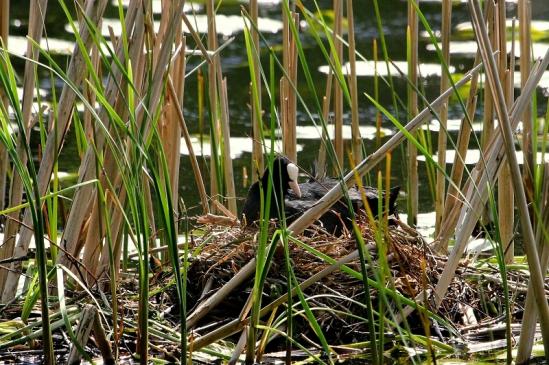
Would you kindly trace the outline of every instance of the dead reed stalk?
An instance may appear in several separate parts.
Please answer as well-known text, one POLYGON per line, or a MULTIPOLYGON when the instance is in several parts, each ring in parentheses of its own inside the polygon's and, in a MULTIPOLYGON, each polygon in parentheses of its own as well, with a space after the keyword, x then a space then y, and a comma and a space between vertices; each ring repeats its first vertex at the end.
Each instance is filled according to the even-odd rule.
MULTIPOLYGON (((535 295, 533 295, 532 282, 529 282, 527 294, 524 306, 524 317, 521 325, 520 340, 518 344, 517 353, 515 361, 518 364, 522 364, 527 363, 531 355, 536 331, 536 327, 538 316, 536 309, 535 295)), ((542 192, 542 207, 541 205, 542 216, 536 230, 536 241, 539 242, 538 246, 541 250, 541 266, 545 273, 549 262, 549 241, 545 233, 546 227, 549 227, 549 210, 547 206, 549 199, 549 164, 545 164, 542 192)))
MULTIPOLYGON (((218 186, 217 171, 217 145, 221 139, 220 130, 219 118, 218 114, 219 106, 217 91, 217 70, 216 63, 219 57, 215 56, 212 60, 213 62, 208 65, 208 81, 209 109, 212 127, 210 131, 211 135, 210 170, 210 195, 211 199, 219 202, 220 186, 218 186)), ((213 52, 217 47, 217 36, 215 16, 215 5, 213 0, 207 0, 206 7, 208 23, 208 32, 207 36, 208 50, 213 52)), ((214 204, 211 208, 212 211, 217 211, 214 204)))
POLYGON ((229 111, 227 89, 227 82, 226 78, 221 79, 222 76, 220 62, 218 62, 218 73, 220 82, 219 87, 221 106, 220 104, 221 112, 221 121, 222 127, 221 129, 224 143, 223 144, 224 151, 223 152, 223 162, 227 204, 230 212, 235 216, 237 216, 236 192, 234 181, 234 174, 230 148, 230 132, 229 111))
MULTIPOLYGON (((38 173, 38 186, 40 191, 40 195, 44 195, 50 182, 50 178, 57 153, 64 140, 69 124, 76 95, 68 85, 64 85, 58 105, 57 120, 57 128, 51 130, 48 135, 46 146, 38 173)), ((23 225, 20 231, 20 236, 12 254, 17 257, 26 255, 33 232, 32 230, 27 227, 32 227, 32 219, 30 210, 26 208, 23 220, 23 225)), ((79 88, 82 84, 85 75, 80 71, 85 68, 84 59, 80 52, 79 46, 75 45, 74 51, 69 66, 67 74, 68 78, 79 88)), ((2 296, 2 302, 10 300, 15 296, 21 266, 21 262, 12 264, 4 285, 2 296)), ((87 3, 86 14, 91 21, 95 23, 99 23, 107 4, 107 0, 101 0, 87 3)), ((90 50, 92 43, 92 37, 85 23, 80 23, 80 34, 85 47, 90 50)))
POLYGON ((352 139, 353 164, 357 161, 362 161, 363 157, 362 150, 362 142, 360 132, 360 128, 358 98, 356 67, 356 51, 355 32, 354 21, 353 0, 347 0, 346 5, 348 24, 349 62, 350 67, 349 72, 349 79, 351 99, 351 117, 352 139))
MULTIPOLYGON (((76 191, 62 237, 68 256, 62 251, 58 257, 58 262, 68 267, 72 266, 71 256, 77 258, 82 248, 81 233, 85 223, 90 217, 93 206, 96 202, 96 186, 86 185, 76 191)), ((141 0, 130 2, 126 15, 126 28, 128 36, 134 41, 130 44, 129 55, 132 64, 136 69, 134 73, 136 77, 134 81, 136 89, 139 90, 143 82, 144 66, 143 47, 145 34, 144 15, 141 9, 141 0)), ((127 118, 127 110, 123 109, 122 97, 120 97, 120 91, 117 86, 123 81, 122 73, 116 67, 112 67, 113 73, 109 75, 105 89, 105 94, 110 105, 114 105, 117 112, 123 118, 127 118)), ((97 162, 94 148, 90 145, 85 154, 79 169, 79 182, 87 181, 97 176, 96 167, 97 162)), ((94 144, 98 150, 103 150, 106 143, 106 139, 103 133, 95 133, 94 144)), ((112 129, 106 109, 102 107, 99 111, 99 118, 103 121, 107 129, 112 129)), ((122 42, 115 42, 117 45, 116 54, 119 60, 125 63, 129 62, 125 59, 122 42)), ((105 159, 105 166, 112 166, 113 157, 109 149, 107 149, 105 159)), ((124 201, 126 195, 120 194, 119 198, 124 201)), ((112 219, 116 222, 116 216, 112 219)))
MULTIPOLYGON (((19 132, 18 139, 19 139, 17 152, 23 164, 26 164, 27 160, 24 146, 29 143, 33 119, 31 114, 35 88, 36 76, 34 69, 34 62, 38 60, 39 52, 33 45, 31 41, 27 41, 27 47, 26 54, 28 58, 25 63, 23 86, 22 109, 22 114, 25 127, 25 134, 27 139, 23 141, 23 134, 19 132)), ((29 24, 28 37, 39 43, 41 41, 44 24, 44 19, 47 7, 47 0, 34 0, 31 4, 29 14, 29 24)), ((19 212, 15 212, 7 216, 7 219, 4 234, 4 241, 0 251, 0 258, 4 259, 12 256, 15 244, 15 240, 16 234, 20 226, 19 221, 19 212)), ((12 177, 9 202, 9 206, 16 206, 21 204, 23 196, 23 183, 19 174, 14 173, 12 177)), ((4 288, 7 272, 4 268, 0 268, 0 291, 4 288)), ((3 178, 5 181, 6 174, 3 178)))
MULTIPOLYGON (((412 85, 417 87, 418 83, 418 17, 415 8, 417 5, 417 0, 408 0, 408 39, 407 43, 408 47, 407 53, 408 57, 408 77, 410 82, 407 88, 408 108, 408 120, 414 119, 418 112, 418 96, 412 85)), ((408 189, 407 211, 408 215, 407 222, 410 226, 415 226, 417 222, 419 192, 418 191, 418 173, 417 148, 412 142, 408 141, 407 146, 407 161, 408 189)), ((413 133, 414 138, 418 135, 413 133)))
POLYGON ((283 8, 282 12, 283 22, 283 59, 284 75, 280 81, 280 96, 281 123, 283 138, 283 150, 285 155, 294 162, 297 163, 297 149, 296 130, 297 108, 297 96, 294 87, 297 83, 298 66, 297 41, 291 31, 290 21, 296 25, 296 29, 299 29, 299 18, 298 14, 291 10, 289 14, 283 8))
MULTIPOLYGON (((498 180, 498 216, 500 235, 503 244, 503 248, 505 255, 505 262, 509 264, 513 262, 514 256, 514 246, 512 241, 514 234, 514 196, 510 170, 508 165, 502 167, 498 180)), ((507 108, 511 107, 514 96, 514 85, 509 82, 512 77, 513 69, 507 67, 507 37, 506 14, 505 2, 498 2, 496 9, 496 23, 498 46, 499 51, 498 60, 498 75, 504 89, 504 95, 507 108)))
MULTIPOLYGON (((458 216, 452 213, 457 204, 461 208, 460 188, 465 166, 465 161, 467 154, 478 97, 477 94, 479 83, 479 75, 477 74, 472 78, 466 105, 466 114, 462 119, 457 140, 457 152, 454 158, 454 162, 452 166, 451 177, 452 184, 449 185, 446 198, 442 223, 443 227, 436 236, 433 247, 437 252, 446 252, 450 238, 453 235, 458 216), (448 230, 447 227, 453 227, 448 230)), ((491 18, 494 9, 493 2, 486 2, 485 13, 485 20, 491 18)), ((477 66, 481 61, 480 50, 477 50, 473 66, 477 66)))
MULTIPOLYGON (((444 211, 445 187, 445 182, 446 176, 445 172, 446 162, 447 136, 448 105, 446 102, 442 107, 439 114, 440 129, 438 135, 438 147, 437 149, 438 159, 437 163, 443 168, 437 171, 435 194, 435 235, 439 232, 444 211)), ((441 30, 442 52, 441 79, 440 88, 441 92, 447 89, 450 84, 449 80, 449 76, 446 71, 446 67, 450 64, 450 47, 449 47, 451 28, 452 0, 443 0, 442 5, 442 21, 441 30)))
MULTIPOLYGON (((519 24, 520 61, 521 89, 525 84, 527 75, 529 75, 532 63, 531 54, 531 45, 532 41, 531 32, 531 4, 530 0, 519 0, 517 9, 519 24)), ((523 167, 524 175, 526 179, 526 183, 531 185, 527 188, 531 189, 533 182, 532 171, 535 151, 532 151, 532 139, 537 137, 532 135, 532 120, 535 115, 533 115, 533 106, 531 102, 526 109, 522 117, 523 123, 523 144, 522 148, 524 156, 524 162, 523 167)))
MULTIPOLYGON (((8 157, 7 150, 3 144, 0 148, 0 209, 4 209, 6 207, 6 203, 5 199, 7 186, 8 157)), ((10 4, 10 0, 0 0, 0 44, 3 44, 6 48, 8 45, 9 32, 10 4)), ((0 103, 3 103, 7 108, 7 99, 3 92, 0 92, 0 103)))
MULTIPOLYGON (((338 81, 334 85, 334 128, 335 126, 334 137, 335 152, 337 159, 338 165, 343 168, 344 164, 344 151, 343 128, 343 92, 342 87, 338 81)), ((343 44, 342 40, 343 32, 343 0, 333 0, 334 14, 334 26, 333 41, 335 49, 334 58, 338 60, 335 65, 343 65, 343 44)), ((339 170, 335 172, 339 175, 339 170)))

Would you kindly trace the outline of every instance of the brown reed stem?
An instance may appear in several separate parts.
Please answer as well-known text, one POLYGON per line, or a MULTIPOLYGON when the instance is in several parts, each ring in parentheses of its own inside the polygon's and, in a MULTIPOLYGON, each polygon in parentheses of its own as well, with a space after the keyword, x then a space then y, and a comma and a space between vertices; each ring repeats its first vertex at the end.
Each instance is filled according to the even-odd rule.
MULTIPOLYGON (((326 176, 327 162, 326 155, 327 153, 326 148, 326 144, 330 142, 330 138, 328 133, 327 135, 323 127, 322 130, 322 134, 321 143, 319 148, 318 161, 316 168, 316 177, 319 178, 326 176)), ((326 124, 326 130, 332 127, 329 122, 330 102, 331 102, 333 79, 333 72, 331 68, 329 68, 327 78, 325 95, 322 101, 322 111, 323 119, 326 124)))
MULTIPOLYGON (((478 99, 477 95, 479 79, 478 73, 472 79, 470 85, 469 93, 466 106, 466 114, 461 121, 460 130, 458 135, 457 150, 452 167, 451 176, 452 184, 449 185, 445 204, 442 222, 442 226, 447 227, 454 227, 457 222, 457 215, 452 213, 457 204, 461 208, 460 189, 462 180, 472 127, 478 99)), ((450 229, 441 229, 435 240, 433 247, 435 250, 442 253, 447 251, 449 240, 455 228, 450 229)), ((485 8, 485 20, 491 17, 494 7, 492 2, 488 1, 485 8)), ((481 61, 480 50, 477 50, 474 62, 475 68, 481 61)))
MULTIPOLYGON (((63 234, 62 240, 69 255, 62 251, 58 257, 57 262, 68 267, 73 266, 70 256, 78 257, 82 248, 81 239, 81 233, 85 228, 85 223, 89 218, 95 199, 96 193, 95 186, 86 185, 75 192, 71 208, 63 234)), ((137 90, 141 89, 143 81, 145 58, 142 51, 144 39, 144 15, 141 9, 141 0, 131 1, 126 13, 126 27, 128 34, 133 40, 129 50, 131 63, 136 68, 134 73, 135 77, 134 85, 137 90)), ((117 86, 121 83, 123 79, 120 71, 112 64, 113 74, 109 75, 105 91, 109 104, 114 105, 121 118, 127 118, 127 112, 122 106, 122 100, 119 96, 120 91, 117 86)), ((95 149, 89 145, 79 169, 79 182, 87 181, 96 177, 96 160, 95 149)), ((93 143, 98 150, 103 150, 105 143, 105 136, 101 133, 94 133, 93 143)), ((99 116, 104 122, 106 128, 111 128, 107 112, 103 107, 99 111, 99 116)), ((121 61, 126 62, 121 42, 113 42, 117 44, 116 55, 121 61)), ((108 160, 112 157, 108 148, 105 158, 105 165, 109 166, 108 160)), ((112 237, 118 237, 114 233, 112 237)))
MULTIPOLYGON (((6 196, 8 169, 8 157, 7 150, 3 144, 0 148, 0 209, 4 209, 6 206, 5 196, 6 196)), ((10 6, 10 0, 0 0, 0 44, 2 44, 6 47, 8 47, 9 30, 10 6)), ((8 103, 7 98, 1 90, 0 93, 0 103, 3 103, 7 107, 8 103)))
MULTIPOLYGON (((418 83, 418 17, 413 2, 417 4, 417 0, 408 0, 408 52, 408 77, 410 82, 407 88, 408 104, 408 119, 414 118, 418 112, 418 102, 417 94, 412 86, 417 87, 418 83)), ((417 147, 411 142, 407 141, 408 163, 408 191, 407 210, 408 216, 407 221, 410 226, 415 226, 417 222, 418 206, 418 174, 417 147)), ((415 139, 417 134, 413 134, 415 139)))
POLYGON ((297 163, 296 118, 297 98, 295 90, 291 85, 297 85, 298 58, 297 55, 297 44, 291 31, 289 21, 294 22, 298 28, 299 19, 298 14, 290 11, 289 18, 287 12, 283 11, 284 21, 283 23, 285 28, 283 44, 288 45, 283 47, 283 58, 285 73, 288 77, 283 76, 281 80, 281 108, 283 117, 282 121, 283 143, 283 150, 285 155, 292 161, 297 163))
MULTIPOLYGON (((512 241, 514 234, 514 196, 510 170, 508 165, 502 167, 498 180, 498 218, 500 235, 505 255, 505 262, 508 264, 513 262, 514 256, 514 246, 512 241)), ((500 80, 504 89, 504 96, 507 107, 512 106, 513 94, 513 86, 509 87, 510 70, 507 66, 507 40, 506 13, 505 2, 498 2, 496 9, 497 31, 498 47, 500 52, 498 56, 498 71, 500 80)), ((511 347, 507 350, 511 351, 511 347)))
POLYGON ((360 129, 358 98, 356 67, 356 47, 355 36, 354 21, 353 0, 347 0, 346 6, 348 23, 349 55, 350 72, 349 79, 351 99, 351 119, 352 137, 353 165, 358 161, 363 160, 362 147, 362 143, 360 133, 360 129))
MULTIPOLYGON (((344 151, 343 128, 343 91, 339 82, 335 82, 334 87, 334 124, 335 128, 334 135, 335 152, 339 166, 343 169, 344 163, 344 151)), ((342 37, 343 31, 342 27, 343 9, 343 4, 342 0, 334 0, 333 2, 335 21, 333 39, 335 50, 334 58, 336 58, 339 62, 334 64, 343 64, 343 46, 342 37)), ((339 174, 339 170, 335 172, 339 174)))
MULTIPOLYGON (((449 85, 449 78, 444 66, 450 64, 450 58, 449 47, 451 27, 452 0, 443 0, 442 5, 442 23, 441 30, 442 52, 442 57, 445 64, 441 66, 441 81, 440 88, 441 92, 447 89, 449 85)), ((437 149, 438 159, 437 163, 445 170, 446 164, 447 133, 448 103, 445 103, 440 111, 439 117, 440 127, 438 135, 438 147, 437 149)), ((435 191, 435 235, 437 235, 440 229, 442 217, 444 212, 445 186, 445 175, 444 170, 437 170, 436 186, 435 191)))
MULTIPOLYGON (((209 109, 213 127, 210 132, 212 136, 212 143, 214 139, 218 144, 220 140, 220 127, 218 114, 219 106, 217 91, 217 69, 216 64, 220 58, 216 55, 213 59, 212 63, 208 65, 208 88, 210 103, 209 102, 210 108, 209 109)), ((217 47, 217 37, 215 15, 215 5, 213 0, 208 0, 206 3, 207 16, 208 22, 208 33, 207 37, 208 41, 208 49, 213 52, 217 47)), ((218 147, 211 143, 210 164, 210 196, 212 200, 219 201, 220 188, 217 181, 216 156, 213 150, 218 147)), ((217 211, 214 204, 211 208, 213 212, 217 211)))
MULTIPOLYGON (((528 289, 524 306, 524 314, 520 334, 520 339, 518 343, 517 354, 515 361, 518 364, 526 364, 530 358, 534 342, 536 330, 536 324, 538 316, 536 309, 535 297, 531 288, 533 283, 529 282, 528 289)), ((541 207, 542 215, 536 231, 536 240, 541 251, 541 266, 544 273, 549 263, 549 241, 545 233, 546 227, 549 227, 549 210, 546 203, 541 207)), ((549 165, 547 162, 544 167, 544 175, 542 191, 542 202, 549 202, 549 165)))
MULTIPOLYGON (((23 166, 27 163, 27 157, 24 146, 29 144, 32 118, 31 114, 35 88, 36 76, 34 62, 38 60, 39 52, 33 45, 31 41, 27 41, 27 46, 26 55, 28 58, 25 63, 23 86, 22 111, 22 116, 25 129, 26 140, 23 140, 23 134, 19 132, 18 139, 17 153, 23 166)), ((30 4, 28 37, 39 43, 41 42, 44 25, 44 19, 47 7, 47 0, 33 0, 30 4)), ((14 254, 15 240, 16 234, 19 229, 19 213, 15 212, 8 216, 4 233, 4 242, 0 249, 0 259, 5 259, 10 257, 14 254)), ((9 206, 16 206, 21 204, 23 196, 23 185, 21 177, 15 170, 12 176, 10 191, 9 206)), ((4 268, 0 268, 0 293, 7 285, 6 281, 9 274, 4 268)), ((2 163, 7 164, 7 159, 2 163)), ((29 219, 28 224, 33 220, 29 219)), ((55 158, 52 154, 51 159, 55 158)), ((12 298, 6 298, 7 301, 12 298)), ((29 209, 25 209, 30 213, 29 209)))
MULTIPOLYGON (((223 147, 224 149, 223 155, 224 161, 224 173, 226 189, 226 196, 229 210, 235 217, 237 215, 236 193, 234 180, 233 167, 231 155, 230 144, 229 111, 227 91, 227 81, 225 77, 221 82, 220 91, 222 122, 223 147)), ((222 75, 218 69, 220 80, 222 75)), ((219 68, 220 64, 218 64, 219 68)))
MULTIPOLYGON (((517 9, 519 24, 520 61, 521 85, 521 89, 525 84, 525 80, 530 71, 532 62, 531 55, 531 2, 528 0, 519 0, 517 9)), ((534 151, 532 151, 532 139, 538 136, 532 136, 532 120, 535 116, 533 112, 533 106, 531 102, 522 117, 523 123, 523 144, 522 148, 524 156, 523 169, 528 191, 531 191, 533 182, 532 171, 534 159, 533 160, 534 151)))

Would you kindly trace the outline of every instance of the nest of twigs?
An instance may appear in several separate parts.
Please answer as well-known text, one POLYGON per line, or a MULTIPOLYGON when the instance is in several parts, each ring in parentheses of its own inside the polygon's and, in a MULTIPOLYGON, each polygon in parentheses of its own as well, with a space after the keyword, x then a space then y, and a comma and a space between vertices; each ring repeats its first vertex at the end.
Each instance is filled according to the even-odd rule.
MULTIPOLYGON (((188 303, 191 308, 223 286, 246 264, 255 257, 258 237, 257 230, 252 228, 228 227, 217 225, 208 225, 202 240, 207 242, 201 249, 201 255, 192 262, 189 271, 188 303)), ((435 272, 431 269, 437 266, 431 255, 427 255, 427 247, 421 235, 395 218, 380 232, 390 270, 390 277, 397 289, 409 297, 415 296, 421 289, 421 285, 427 277, 429 284, 435 272)), ((366 311, 359 303, 364 303, 364 287, 361 281, 339 270, 333 272, 306 289, 307 296, 315 296, 311 303, 317 308, 324 307, 337 309, 337 313, 352 313, 359 316, 366 311)), ((337 261, 357 250, 357 241, 351 232, 346 232, 338 237, 331 235, 318 226, 312 226, 302 235, 298 237, 300 242, 337 261)), ((348 341, 359 340, 356 336, 366 332, 363 321, 346 317, 327 310, 317 312, 320 325, 334 336, 348 341)), ((250 279, 230 295, 223 304, 213 310, 199 323, 203 325, 238 317, 247 299, 254 280, 250 279)), ((292 268, 298 280, 303 281, 331 265, 294 242, 289 245, 292 268)), ((267 304, 287 291, 287 271, 283 250, 281 246, 276 251, 265 285, 263 303, 267 304)), ((379 251, 376 242, 377 230, 364 218, 358 222, 365 246, 365 253, 368 263, 368 273, 372 278, 379 269, 378 264, 379 251)), ((360 261, 356 259, 347 265, 352 269, 361 273, 360 261)), ((377 290, 372 288, 370 293, 373 301, 377 299, 377 290)))
MULTIPOLYGON (((420 234, 396 218, 389 219, 389 224, 379 230, 378 224, 372 225, 364 218, 358 222, 364 243, 367 265, 367 273, 370 278, 379 280, 380 271, 384 273, 384 286, 395 289, 406 297, 412 299, 425 290, 430 291, 436 283, 445 265, 446 258, 434 255, 420 234), (383 249, 377 246, 381 236, 383 249)), ((232 278, 245 265, 255 257, 258 235, 257 229, 208 224, 201 228, 207 232, 195 240, 195 245, 200 247, 200 255, 191 262, 188 274, 188 308, 190 312, 206 298, 212 295, 232 278)), ((363 282, 339 269, 334 271, 307 288, 305 292, 310 299, 309 305, 327 310, 316 310, 315 314, 326 335, 335 343, 347 343, 369 339, 367 321, 359 318, 365 315, 363 282)), ((471 315, 480 323, 497 321, 501 316, 499 309, 503 307, 503 287, 498 277, 498 267, 483 266, 482 270, 471 266, 464 260, 460 266, 444 300, 436 312, 455 328, 472 328, 470 320, 471 315)), ((331 265, 302 247, 306 245, 337 261, 357 250, 357 240, 350 231, 336 237, 314 226, 296 238, 304 244, 289 243, 292 269, 300 283, 331 265)), ((199 334, 201 328, 211 329, 210 324, 221 324, 238 317, 244 307, 253 286, 253 278, 250 278, 223 300, 222 304, 210 311, 197 325, 199 334)), ((263 304, 269 303, 287 292, 287 270, 283 248, 279 244, 270 267, 263 294, 263 304)), ((407 318, 414 331, 425 333, 425 321, 421 321, 416 314, 407 318)), ((515 294, 513 300, 515 313, 519 315, 525 292, 515 294)), ((371 302, 377 307, 378 292, 373 285, 369 286, 371 302)), ((356 259, 346 265, 360 274, 360 261, 356 259)), ((306 337, 310 328, 303 319, 299 331, 306 337)), ((435 334, 446 337, 450 333, 435 326, 435 334)), ((514 281, 522 283, 525 279, 515 273, 514 281)), ((164 286, 166 278, 157 284, 164 286)), ((171 297, 176 300, 175 291, 171 297)), ((294 303, 300 301, 294 297, 294 303)), ((394 305, 393 310, 398 311, 394 305)))

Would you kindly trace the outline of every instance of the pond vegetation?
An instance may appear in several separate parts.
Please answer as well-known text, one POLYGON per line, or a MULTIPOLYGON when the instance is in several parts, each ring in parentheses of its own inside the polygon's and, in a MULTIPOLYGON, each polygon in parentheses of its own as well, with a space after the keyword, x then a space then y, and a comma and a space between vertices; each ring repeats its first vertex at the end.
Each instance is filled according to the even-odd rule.
POLYGON ((0 247, 0 360, 53 364, 86 362, 185 363, 444 363, 448 361, 522 362, 549 357, 549 318, 547 266, 549 262, 549 173, 546 154, 548 135, 547 71, 549 63, 549 14, 542 1, 354 1, 350 0, 276 1, 63 1, 31 0, 29 7, 0 0, 0 209, 3 243, 0 247))

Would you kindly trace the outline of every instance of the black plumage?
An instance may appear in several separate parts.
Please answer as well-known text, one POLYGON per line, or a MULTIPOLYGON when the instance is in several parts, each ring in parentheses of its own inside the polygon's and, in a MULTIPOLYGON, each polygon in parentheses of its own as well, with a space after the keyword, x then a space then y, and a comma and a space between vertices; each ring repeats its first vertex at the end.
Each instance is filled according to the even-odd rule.
MULTIPOLYGON (((295 187, 297 179, 293 180, 289 176, 287 166, 293 164, 282 156, 275 160, 273 168, 273 187, 271 197, 271 206, 269 218, 280 218, 279 209, 280 202, 284 199, 284 211, 288 225, 317 203, 328 191, 339 183, 338 179, 330 178, 324 178, 320 180, 312 179, 295 187)), ((338 235, 343 232, 343 226, 350 230, 351 226, 350 213, 345 199, 341 199, 327 212, 319 218, 319 222, 326 231, 338 235)), ((266 193, 267 184, 270 178, 269 170, 266 169, 261 179, 251 186, 243 209, 243 214, 246 225, 250 225, 259 219, 260 201, 260 183, 266 193)), ((377 189, 365 186, 362 190, 374 216, 377 217, 379 199, 382 198, 382 207, 385 208, 385 191, 380 193, 377 189)), ((364 209, 364 203, 358 187, 351 187, 347 192, 355 214, 364 209)), ((398 186, 392 188, 389 193, 388 215, 396 214, 396 202, 400 190, 398 186)))
POLYGON ((292 189, 295 197, 297 198, 301 195, 297 181, 298 170, 297 166, 284 157, 277 157, 273 162, 272 175, 267 167, 261 178, 250 187, 242 212, 243 218, 247 225, 251 225, 260 218, 261 202, 260 204, 261 190, 265 196, 267 193, 269 181, 273 184, 271 193, 269 218, 277 218, 280 216, 279 211, 282 201, 288 194, 288 190, 292 189))

